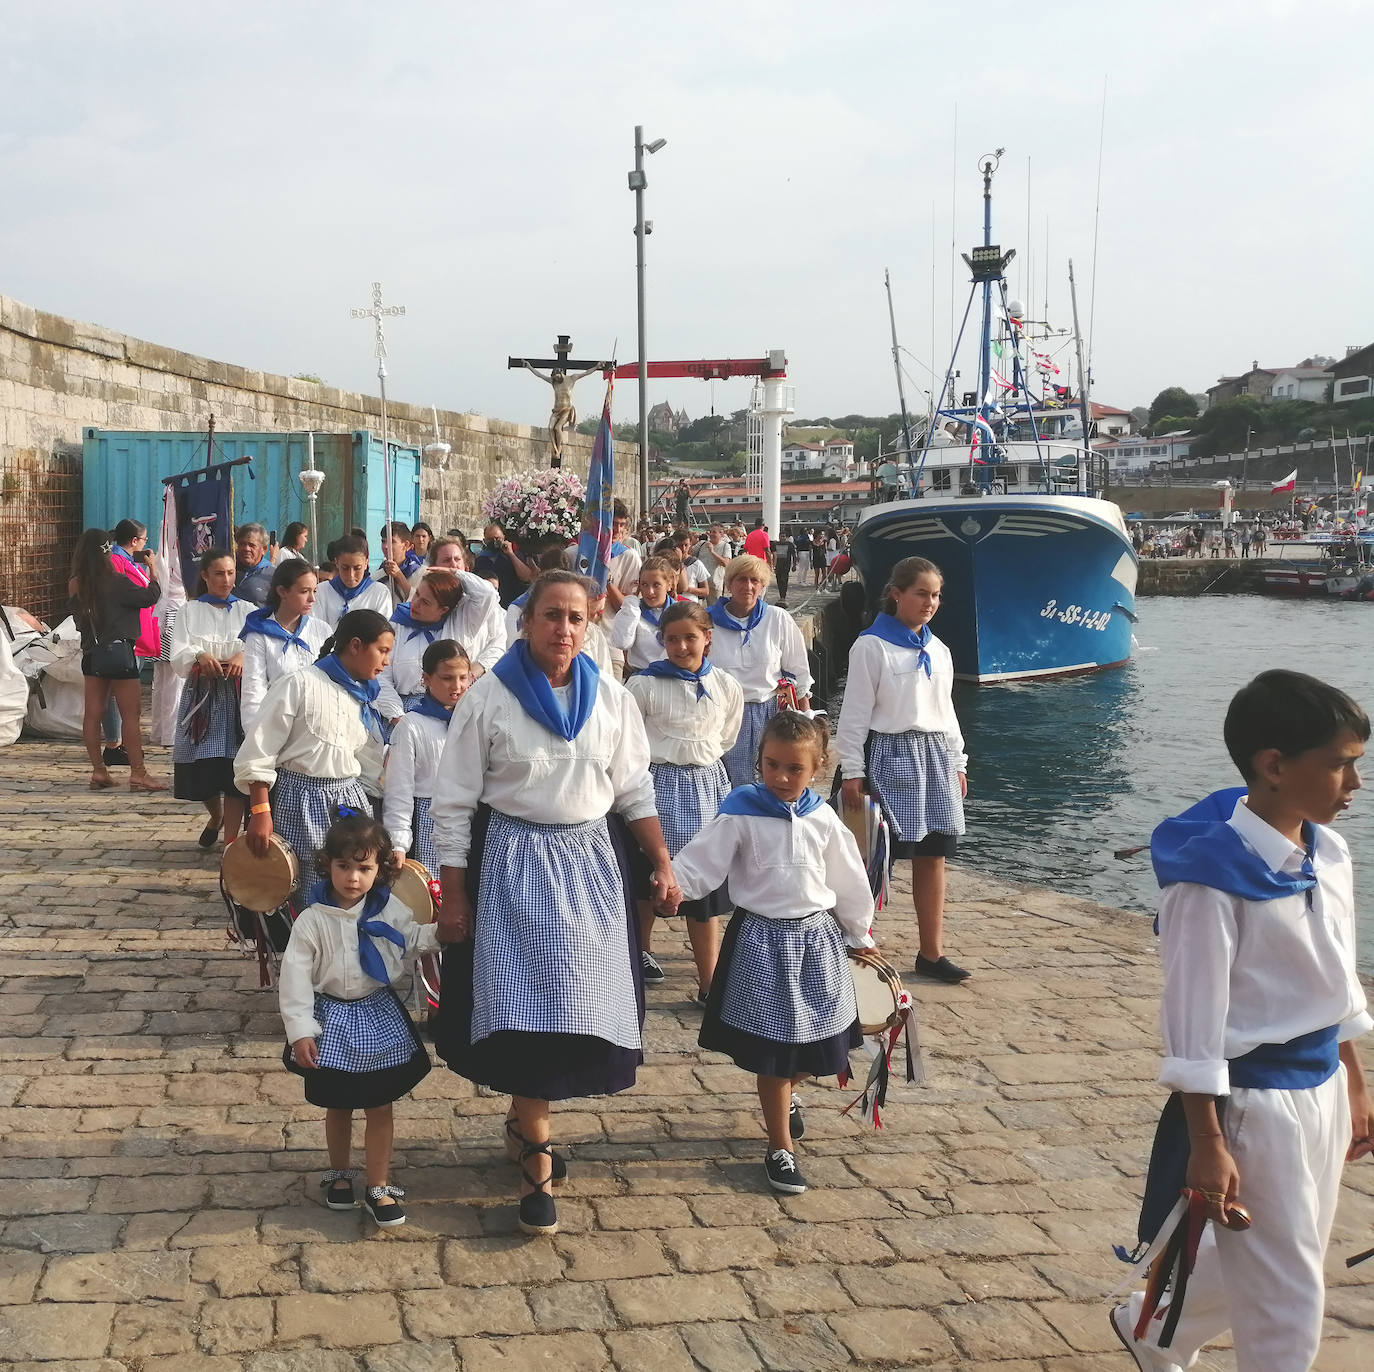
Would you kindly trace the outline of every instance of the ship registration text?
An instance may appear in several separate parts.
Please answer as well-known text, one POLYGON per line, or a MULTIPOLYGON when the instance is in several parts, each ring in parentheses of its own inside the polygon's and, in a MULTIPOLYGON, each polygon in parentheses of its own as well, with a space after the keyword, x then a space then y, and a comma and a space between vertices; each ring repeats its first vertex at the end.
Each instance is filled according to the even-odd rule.
POLYGON ((1069 605, 1060 609, 1055 599, 1050 599, 1040 613, 1041 618, 1053 618, 1064 624, 1077 626, 1100 631, 1105 630, 1113 617, 1110 611, 1088 611, 1077 605, 1069 605))

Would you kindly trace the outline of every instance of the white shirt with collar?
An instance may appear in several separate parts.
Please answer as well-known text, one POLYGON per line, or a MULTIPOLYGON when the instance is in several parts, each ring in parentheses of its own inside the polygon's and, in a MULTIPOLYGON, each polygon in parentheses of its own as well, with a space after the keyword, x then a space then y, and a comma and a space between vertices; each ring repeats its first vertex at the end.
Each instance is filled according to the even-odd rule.
POLYGON ((181 608, 173 625, 169 650, 169 662, 174 672, 183 679, 190 676, 197 657, 204 653, 221 662, 226 661, 242 652, 245 646, 239 635, 248 614, 258 608, 249 601, 238 598, 226 608, 192 598, 181 608))
POLYGON ((301 616, 294 634, 308 645, 306 649, 259 633, 250 633, 243 640, 244 661, 241 688, 241 720, 246 731, 255 721, 269 687, 282 677, 305 669, 317 660, 323 645, 333 631, 324 621, 312 615, 301 616))
POLYGON ((677 678, 636 675, 624 684, 643 716, 652 762, 685 766, 708 766, 718 761, 735 744, 742 721, 744 695, 738 683, 727 673, 714 668, 700 680, 706 694, 698 699, 695 683, 677 678))
POLYGON ((917 731, 944 735, 958 772, 965 772, 968 759, 952 696, 954 669, 948 646, 932 634, 926 649, 932 670, 929 678, 920 666, 917 649, 892 644, 874 634, 859 635, 850 651, 847 679, 836 737, 838 762, 846 779, 865 777, 864 749, 869 731, 892 734, 917 731))
POLYGON ((409 851, 413 838, 414 799, 431 797, 447 732, 447 722, 411 710, 402 716, 393 729, 387 754, 383 794, 383 821, 395 848, 404 852, 409 851))
POLYGON ((647 739, 637 707, 623 685, 601 674, 595 703, 577 738, 567 742, 530 717, 510 690, 493 674, 487 674, 471 687, 457 705, 440 762, 430 810, 441 865, 462 868, 467 865, 473 814, 479 801, 513 817, 539 824, 576 824, 602 818, 614 809, 630 822, 657 814, 647 739))
POLYGON ((371 609, 389 618, 393 608, 391 593, 387 586, 375 581, 346 604, 329 579, 321 582, 318 586, 312 615, 322 620, 333 630, 346 610, 371 609))
POLYGON ((280 769, 319 779, 359 779, 369 794, 380 795, 383 744, 363 723, 360 705, 316 666, 279 679, 267 692, 253 724, 247 729, 235 759, 235 785, 246 794, 252 781, 274 786, 280 769))
POLYGON ((875 947, 870 931, 875 901, 852 835, 830 805, 820 805, 805 817, 783 818, 720 814, 706 824, 673 860, 673 870, 685 899, 700 899, 728 882, 733 904, 766 918, 796 919, 820 910, 833 910, 850 947, 875 947))
MULTIPOLYGON (((488 672, 506 649, 504 619, 497 592, 489 583, 469 573, 457 572, 464 591, 458 602, 438 627, 433 641, 452 639, 463 647, 473 664, 488 672)), ((395 641, 389 661, 380 678, 381 690, 377 703, 378 711, 390 721, 404 715, 404 698, 424 690, 421 668, 423 656, 431 641, 424 632, 395 622, 395 641)))
MULTIPOLYGON (((612 623, 610 634, 610 647, 625 652, 628 667, 639 670, 666 656, 659 638, 659 628, 642 613, 642 601, 638 595, 628 595, 612 623)), ((658 612, 660 616, 667 607, 666 603, 658 612)))
POLYGON ((357 921, 364 912, 365 900, 346 910, 327 903, 310 904, 297 917, 281 962, 278 987, 279 1004, 288 1043, 320 1036, 323 1031, 313 1012, 316 991, 341 1000, 360 1000, 388 984, 395 985, 406 979, 407 970, 419 955, 437 950, 437 925, 415 923, 413 912, 393 895, 377 918, 395 928, 405 938, 404 950, 386 939, 372 939, 388 971, 389 983, 378 982, 363 971, 359 957, 357 921))
MULTIPOLYGON (((1255 902, 1197 883, 1173 883, 1162 891, 1159 906, 1159 940, 1165 980, 1160 1013, 1165 1057, 1159 1081, 1170 1090, 1225 1096, 1230 1091, 1228 1062, 1264 1044, 1285 1043, 1298 1036, 1336 1025, 1342 1043, 1374 1028, 1356 970, 1353 877, 1347 844, 1333 828, 1317 825, 1312 863, 1318 884, 1311 891, 1255 902)), ((1241 798, 1229 822, 1247 846, 1275 872, 1299 873, 1305 851, 1254 814, 1241 798)))
POLYGON ((746 703, 756 704, 774 698, 777 684, 784 671, 791 675, 798 698, 811 695, 812 681, 804 642, 799 627, 788 612, 768 604, 759 623, 749 634, 749 643, 744 643, 744 632, 713 626, 711 657, 716 666, 729 672, 742 686, 746 703))
POLYGON ((611 558, 608 567, 608 583, 624 593, 629 594, 637 590, 642 562, 642 557, 638 548, 626 543, 625 551, 611 558))

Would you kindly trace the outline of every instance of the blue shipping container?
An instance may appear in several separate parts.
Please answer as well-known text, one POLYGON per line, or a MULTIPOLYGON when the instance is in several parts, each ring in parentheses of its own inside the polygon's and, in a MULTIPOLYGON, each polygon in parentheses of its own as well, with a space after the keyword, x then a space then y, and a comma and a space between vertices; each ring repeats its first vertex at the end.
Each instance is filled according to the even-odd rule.
MULTIPOLYGON (((205 432, 115 431, 87 428, 83 437, 83 515, 85 527, 113 528, 122 518, 135 518, 148 526, 151 546, 157 547, 163 512, 164 478, 207 465, 205 432)), ((290 521, 309 522, 297 474, 308 465, 305 433, 215 433, 215 463, 249 457, 252 461, 233 470, 234 524, 257 522, 280 535, 290 521)), ((381 436, 365 429, 344 433, 315 433, 314 462, 326 475, 317 502, 318 531, 322 546, 354 525, 365 528, 374 547, 384 519, 384 483, 381 436)), ((390 442, 393 518, 412 525, 419 520, 421 454, 417 448, 390 442)))

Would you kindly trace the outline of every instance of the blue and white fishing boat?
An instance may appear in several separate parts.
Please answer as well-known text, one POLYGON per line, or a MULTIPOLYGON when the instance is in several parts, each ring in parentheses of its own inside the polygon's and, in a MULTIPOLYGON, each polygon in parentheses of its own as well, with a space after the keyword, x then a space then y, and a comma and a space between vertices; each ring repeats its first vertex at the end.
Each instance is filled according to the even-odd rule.
POLYGON ((851 550, 871 596, 876 598, 895 563, 908 556, 924 556, 939 566, 945 577, 943 601, 931 627, 951 648, 957 677, 982 683, 1076 675, 1122 665, 1130 658, 1138 565, 1122 512, 1096 492, 1102 465, 1087 443, 1091 430, 1080 344, 1078 415, 1069 408, 1067 390, 1053 385, 1041 354, 1034 363, 1055 404, 1031 395, 1026 361, 1031 350, 1017 304, 1008 302, 1005 268, 1014 255, 991 242, 991 183, 1000 153, 981 160, 984 183, 984 242, 965 257, 974 282, 941 394, 952 396, 955 361, 974 300, 982 292, 982 319, 977 392, 964 396, 964 406, 944 405, 928 420, 918 453, 907 440, 908 487, 919 497, 870 506, 860 515, 851 550), (931 474, 933 491, 922 490, 925 472, 931 474))

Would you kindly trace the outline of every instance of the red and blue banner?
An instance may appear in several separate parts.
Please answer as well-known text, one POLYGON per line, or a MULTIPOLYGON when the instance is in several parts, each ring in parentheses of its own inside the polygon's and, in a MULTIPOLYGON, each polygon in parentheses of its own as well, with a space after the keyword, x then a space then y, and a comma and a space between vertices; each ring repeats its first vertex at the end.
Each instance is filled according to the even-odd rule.
POLYGON ((611 416, 613 378, 607 385, 601 420, 596 433, 585 493, 582 530, 578 545, 578 569, 581 574, 590 577, 603 592, 607 583, 612 550, 614 483, 614 464, 611 416), (596 518, 595 529, 589 526, 589 518, 596 518))

